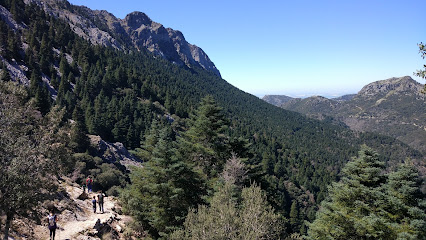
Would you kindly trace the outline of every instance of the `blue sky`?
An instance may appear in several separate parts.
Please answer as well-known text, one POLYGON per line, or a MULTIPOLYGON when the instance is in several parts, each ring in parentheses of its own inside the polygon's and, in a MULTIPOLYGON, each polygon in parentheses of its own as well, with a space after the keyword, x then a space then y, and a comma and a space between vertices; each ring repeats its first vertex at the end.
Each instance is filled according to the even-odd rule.
POLYGON ((121 18, 134 11, 144 12, 153 20, 183 33, 187 41, 202 48, 221 72, 223 78, 235 86, 245 91, 261 97, 266 94, 281 94, 295 97, 315 95, 331 96, 355 93, 368 83, 393 77, 410 76, 424 84, 422 79, 413 76, 414 71, 421 68, 425 62, 418 53, 417 43, 426 42, 424 0, 357 0, 292 1, 278 0, 230 0, 203 1, 197 0, 158 0, 154 1, 136 0, 111 1, 107 0, 69 0, 73 4, 86 6, 93 9, 106 10, 121 18))

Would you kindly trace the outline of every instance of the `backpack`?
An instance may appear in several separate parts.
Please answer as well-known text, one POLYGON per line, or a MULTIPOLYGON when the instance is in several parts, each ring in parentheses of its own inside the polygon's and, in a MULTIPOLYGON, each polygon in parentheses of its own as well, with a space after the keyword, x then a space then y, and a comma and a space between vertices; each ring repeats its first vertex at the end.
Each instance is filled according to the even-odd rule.
POLYGON ((48 219, 49 228, 50 227, 55 227, 56 225, 56 215, 50 216, 49 214, 48 219))
POLYGON ((101 203, 103 203, 103 199, 104 197, 102 193, 98 195, 98 201, 101 203))

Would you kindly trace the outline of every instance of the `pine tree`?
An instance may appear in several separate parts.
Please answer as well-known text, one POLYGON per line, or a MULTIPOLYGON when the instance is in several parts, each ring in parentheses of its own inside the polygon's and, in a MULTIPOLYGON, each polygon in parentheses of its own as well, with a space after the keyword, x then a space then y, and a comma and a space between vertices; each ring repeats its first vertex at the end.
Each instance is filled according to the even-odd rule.
POLYGON ((417 169, 410 161, 399 166, 398 170, 388 174, 388 181, 385 187, 386 196, 385 200, 382 204, 386 206, 385 208, 388 214, 390 224, 389 225, 397 239, 426 239, 426 196, 420 191, 421 185, 421 180, 417 169))
POLYGON ((289 222, 293 230, 293 232, 297 232, 299 229, 298 230, 299 220, 299 212, 297 204, 297 201, 294 200, 292 203, 289 216, 290 217, 289 222))
POLYGON ((70 88, 70 85, 66 78, 67 77, 62 76, 61 79, 58 90, 57 95, 56 104, 60 106, 61 107, 67 106, 66 95, 70 88))
POLYGON ((30 82, 30 86, 29 91, 31 96, 35 96, 36 93, 38 89, 42 83, 42 80, 40 74, 38 74, 38 71, 33 71, 31 75, 30 82))
POLYGON ((47 35, 48 34, 44 33, 42 39, 39 52, 40 56, 40 61, 39 61, 42 72, 46 74, 50 73, 50 63, 52 60, 51 47, 47 39, 47 35))
POLYGON ((17 3, 17 0, 11 0, 10 11, 10 12, 13 16, 14 20, 19 23, 21 21, 21 17, 19 11, 19 7, 17 3))
POLYGON ((122 195, 125 210, 134 216, 137 222, 141 223, 144 228, 149 230, 150 234, 157 237, 161 236, 165 237, 183 223, 188 212, 188 209, 196 206, 202 202, 201 196, 205 193, 203 181, 200 178, 198 173, 194 172, 192 167, 182 160, 176 157, 176 150, 172 144, 173 133, 169 127, 165 127, 160 132, 158 141, 153 150, 151 160, 145 163, 144 167, 133 171, 131 177, 132 185, 125 190, 122 195))
POLYGON ((47 88, 46 84, 42 83, 40 84, 42 85, 38 85, 34 98, 35 98, 35 108, 41 112, 44 115, 49 112, 51 104, 50 99, 50 95, 47 88))
POLYGON ((72 149, 76 152, 85 152, 90 144, 89 139, 86 134, 87 131, 85 123, 85 118, 82 110, 78 103, 74 109, 72 116, 74 123, 71 129, 70 140, 70 145, 72 149))
POLYGON ((181 143, 182 144, 181 149, 184 149, 188 153, 186 157, 192 160, 203 169, 206 174, 211 177, 215 176, 222 171, 223 166, 225 162, 230 156, 228 141, 224 134, 224 132, 227 128, 228 121, 223 114, 221 108, 217 105, 212 96, 208 95, 202 99, 199 107, 191 119, 192 125, 189 130, 185 133, 181 143))
POLYGON ((317 213, 317 218, 310 226, 308 233, 310 239, 396 239, 389 225, 389 220, 385 216, 389 213, 384 209, 383 200, 385 199, 383 183, 387 180, 383 174, 384 164, 379 158, 378 154, 367 148, 363 147, 359 153, 359 157, 351 162, 347 163, 343 170, 343 176, 340 182, 332 184, 329 190, 329 198, 323 201, 320 209, 317 213))
POLYGON ((141 144, 140 148, 135 149, 132 153, 139 158, 145 161, 149 161, 151 159, 153 150, 159 139, 160 124, 158 120, 154 119, 151 124, 151 126, 148 134, 145 136, 145 140, 140 142, 142 143, 141 144))
POLYGON ((51 75, 50 82, 54 89, 58 90, 59 85, 60 83, 59 78, 56 73, 57 72, 53 72, 51 75))
POLYGON ((21 44, 22 44, 20 37, 18 34, 19 33, 15 33, 10 29, 8 29, 8 34, 7 39, 8 39, 7 43, 7 47, 6 51, 7 51, 6 57, 7 55, 10 59, 15 59, 16 61, 20 60, 20 55, 19 53, 21 44))
POLYGON ((61 73, 61 79, 65 79, 68 75, 70 71, 69 70, 69 65, 67 60, 64 54, 61 55, 61 56, 59 68, 59 72, 61 73))

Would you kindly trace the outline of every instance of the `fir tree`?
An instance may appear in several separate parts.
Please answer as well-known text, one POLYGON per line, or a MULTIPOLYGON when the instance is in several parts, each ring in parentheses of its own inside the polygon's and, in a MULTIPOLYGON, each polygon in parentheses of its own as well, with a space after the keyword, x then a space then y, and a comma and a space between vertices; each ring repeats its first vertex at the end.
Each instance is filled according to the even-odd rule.
POLYGON ((72 125, 70 137, 71 138, 70 145, 72 149, 76 152, 85 152, 90 144, 89 139, 86 134, 87 129, 86 128, 85 123, 85 119, 84 114, 82 110, 79 105, 80 104, 77 104, 74 109, 72 116, 73 120, 74 120, 74 124, 72 125))
POLYGON ((359 153, 359 157, 351 162, 347 163, 343 170, 343 176, 340 182, 332 184, 329 190, 329 198, 321 203, 321 207, 317 214, 317 219, 310 225, 309 236, 313 239, 388 239, 390 231, 385 222, 380 216, 380 211, 377 205, 378 201, 383 198, 383 193, 381 187, 385 180, 382 172, 384 169, 384 163, 380 161, 377 154, 371 150, 364 147, 359 153))
POLYGON ((398 170, 388 174, 388 181, 385 187, 386 197, 383 203, 388 214, 390 224, 389 225, 397 239, 426 239, 426 196, 420 190, 422 181, 421 180, 417 169, 410 161, 399 166, 398 170))
POLYGON ((40 84, 36 90, 35 97, 34 95, 35 101, 35 108, 41 112, 44 115, 49 112, 51 104, 50 99, 50 95, 47 88, 46 84, 42 83, 40 84))
POLYGON ((61 74, 61 78, 63 79, 67 78, 68 75, 70 71, 69 69, 69 65, 67 60, 64 54, 62 54, 61 57, 59 67, 59 71, 61 74))
POLYGON ((291 205, 289 217, 290 217, 289 222, 293 230, 293 232, 297 232, 299 229, 298 230, 299 220, 299 214, 298 210, 297 201, 294 200, 291 205))
POLYGON ((126 211, 134 216, 137 221, 155 237, 161 236, 165 237, 183 223, 188 212, 189 208, 193 207, 202 202, 201 197, 205 194, 203 182, 199 177, 198 173, 194 172, 192 167, 182 160, 177 158, 175 153, 176 151, 172 143, 172 132, 170 128, 164 127, 160 132, 158 141, 153 150, 151 160, 145 163, 144 167, 133 171, 131 177, 132 185, 128 189, 123 192, 122 197, 126 211))
POLYGON ((8 38, 7 45, 7 50, 6 48, 7 53, 6 56, 9 57, 10 60, 15 59, 16 61, 20 60, 20 55, 19 53, 21 44, 22 44, 20 37, 18 34, 19 33, 15 33, 10 29, 8 29, 8 33, 7 40, 8 38))
POLYGON ((61 107, 67 106, 67 102, 66 95, 68 92, 70 88, 70 85, 66 78, 67 77, 62 76, 61 79, 58 90, 57 95, 56 104, 60 106, 61 107))
POLYGON ((425 213, 424 196, 420 191, 420 184, 417 172, 413 167, 406 165, 401 166, 398 171, 391 173, 387 176, 383 174, 384 164, 378 157, 376 153, 364 147, 360 152, 359 157, 346 165, 343 169, 344 174, 340 182, 332 184, 329 190, 330 194, 328 198, 321 203, 321 207, 317 214, 317 219, 311 224, 308 231, 309 239, 425 239, 425 213))
POLYGON ((149 161, 151 159, 153 150, 159 139, 160 123, 155 118, 152 122, 149 132, 145 137, 145 141, 141 141, 141 146, 133 151, 131 152, 141 159, 145 161, 149 161))
POLYGON ((217 105, 212 96, 208 95, 202 99, 200 105, 191 120, 192 124, 189 130, 185 132, 183 141, 181 143, 183 144, 182 149, 186 149, 189 155, 187 158, 193 160, 197 165, 201 166, 204 172, 211 177, 215 176, 221 172, 226 159, 230 157, 228 141, 224 134, 224 132, 227 128, 228 121, 224 116, 221 108, 217 105))

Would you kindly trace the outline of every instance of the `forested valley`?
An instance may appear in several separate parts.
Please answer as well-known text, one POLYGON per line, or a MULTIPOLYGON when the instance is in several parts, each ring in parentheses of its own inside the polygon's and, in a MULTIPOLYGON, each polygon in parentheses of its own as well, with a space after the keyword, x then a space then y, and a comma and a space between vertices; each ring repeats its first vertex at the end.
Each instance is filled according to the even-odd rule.
MULTIPOLYGON (((1 6, 11 14, 16 25, 2 16, 0 23, 1 74, 0 91, 0 153, 1 157, 0 196, 1 231, 7 232, 14 217, 35 218, 31 213, 35 205, 49 198, 56 187, 47 178, 69 177, 80 183, 90 174, 97 179, 95 188, 119 197, 125 213, 135 218, 131 228, 135 238, 155 239, 425 239, 425 196, 420 190, 422 184, 416 168, 424 159, 421 153, 394 139, 376 134, 355 132, 344 126, 336 125, 330 120, 318 121, 293 112, 280 109, 234 87, 216 75, 198 67, 177 65, 144 51, 129 47, 125 50, 95 45, 75 34, 65 21, 47 13, 37 5, 19 0, 1 0, 1 6), (131 153, 142 161, 143 167, 133 167, 130 171, 118 162, 104 162, 96 153, 87 134, 97 135, 107 142, 121 142, 131 153), (17 65, 26 76, 22 79, 10 69, 17 65)), ((79 10, 65 1, 62 7, 75 11, 79 10)))

